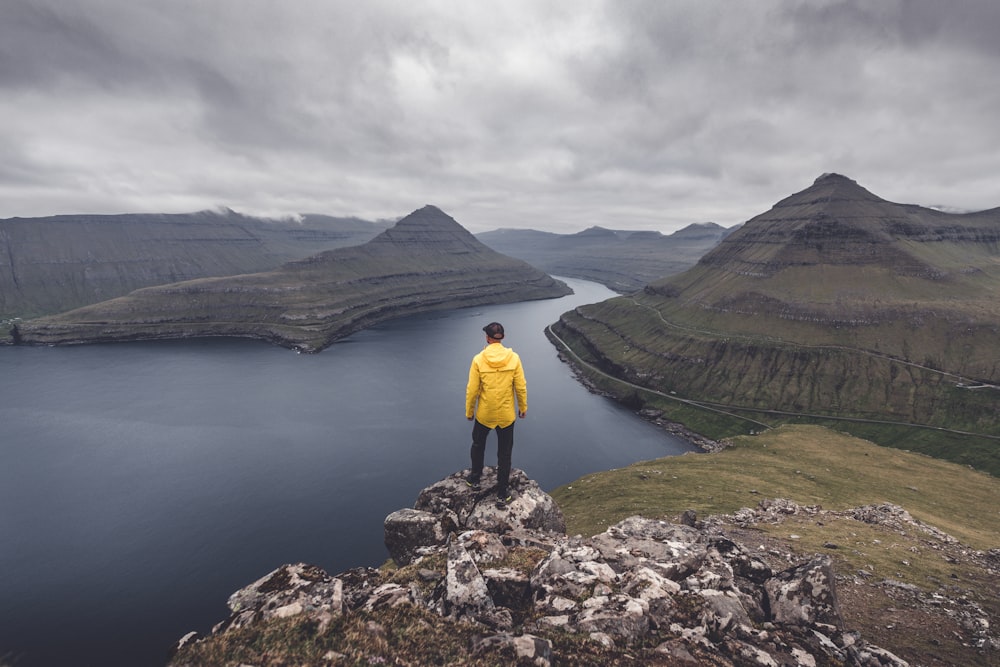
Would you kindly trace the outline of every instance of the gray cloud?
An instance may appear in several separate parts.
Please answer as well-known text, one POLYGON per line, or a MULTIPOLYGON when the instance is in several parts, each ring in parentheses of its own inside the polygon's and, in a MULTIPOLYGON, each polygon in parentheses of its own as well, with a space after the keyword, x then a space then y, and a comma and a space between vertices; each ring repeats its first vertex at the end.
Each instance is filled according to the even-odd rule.
POLYGON ((670 231, 692 222, 740 223, 826 172, 839 170, 887 199, 968 209, 1000 206, 995 175, 1000 165, 1000 92, 992 84, 999 57, 1000 11, 992 1, 846 0, 728 2, 628 0, 461 2, 211 0, 160 2, 149 0, 23 0, 0 7, 0 217, 80 212, 185 211, 221 206, 263 215, 311 212, 379 217, 400 216, 426 203, 438 204, 474 232, 504 226, 576 231, 590 225, 670 231))

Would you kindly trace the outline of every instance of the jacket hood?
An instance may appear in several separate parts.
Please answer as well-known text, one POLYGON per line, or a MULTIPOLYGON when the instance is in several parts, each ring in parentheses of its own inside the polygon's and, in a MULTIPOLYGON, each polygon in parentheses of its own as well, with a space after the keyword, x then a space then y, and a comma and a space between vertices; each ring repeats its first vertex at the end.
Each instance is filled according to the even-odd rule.
POLYGON ((513 350, 506 348, 501 343, 493 343, 486 346, 482 354, 484 359, 489 366, 495 368, 501 368, 507 365, 513 354, 513 350))

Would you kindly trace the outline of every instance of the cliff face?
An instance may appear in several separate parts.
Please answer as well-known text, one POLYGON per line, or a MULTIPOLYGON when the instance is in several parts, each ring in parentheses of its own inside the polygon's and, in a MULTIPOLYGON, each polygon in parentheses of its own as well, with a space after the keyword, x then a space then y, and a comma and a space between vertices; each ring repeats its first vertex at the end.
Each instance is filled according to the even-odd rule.
POLYGON ((624 231, 593 227, 575 234, 555 234, 533 230, 503 229, 476 235, 479 239, 499 252, 522 259, 550 274, 579 278, 598 282, 620 293, 632 292, 651 282, 680 272, 694 265, 703 254, 718 244, 732 231, 713 223, 691 225, 668 236, 654 231, 624 231))
MULTIPOLYGON (((605 372, 661 393, 738 408, 774 410, 788 416, 860 418, 944 427, 990 435, 1000 434, 1000 337, 1000 209, 959 215, 885 201, 843 176, 827 173, 808 188, 777 203, 772 209, 749 220, 686 272, 652 283, 641 293, 564 313, 554 331, 605 372)), ((990 470, 1000 470, 1000 457, 976 462, 990 470)))
POLYGON ((290 260, 302 258, 324 250, 364 243, 384 229, 383 225, 352 219, 306 216, 300 221, 264 220, 234 213, 205 211, 191 214, 66 215, 41 218, 16 218, 0 220, 0 317, 32 317, 55 313, 120 296, 143 287, 212 276, 236 275, 273 269, 290 260))
POLYGON ((319 351, 336 340, 387 319, 437 309, 555 297, 570 293, 567 286, 530 266, 490 250, 439 209, 429 206, 414 212, 364 245, 327 251, 268 272, 182 282, 139 290, 123 297, 57 315, 20 323, 15 330, 16 341, 32 344, 65 344, 128 340, 220 336, 252 337, 308 352, 319 351))

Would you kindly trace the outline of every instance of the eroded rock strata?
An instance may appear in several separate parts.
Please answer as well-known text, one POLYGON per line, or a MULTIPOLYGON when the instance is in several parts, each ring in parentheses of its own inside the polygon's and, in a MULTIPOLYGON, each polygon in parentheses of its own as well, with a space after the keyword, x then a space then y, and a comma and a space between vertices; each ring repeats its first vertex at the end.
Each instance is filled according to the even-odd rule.
POLYGON ((201 279, 142 289, 122 297, 57 315, 19 323, 14 332, 14 341, 29 344, 69 344, 136 340, 222 336, 254 338, 307 352, 316 352, 341 338, 385 320, 432 310, 556 297, 570 293, 569 287, 523 262, 501 255, 481 244, 457 222, 432 205, 415 211, 365 245, 328 251, 303 260, 291 262, 274 271, 219 278, 201 279))
MULTIPOLYGON (((995 438, 1000 432, 997 414, 1000 380, 1000 209, 957 214, 883 200, 843 175, 825 174, 803 191, 787 197, 734 231, 687 271, 649 284, 643 291, 584 306, 563 314, 551 330, 582 359, 610 376, 664 395, 702 402, 760 419, 768 410, 783 417, 866 419, 944 428, 995 438)), ((994 473, 999 460, 984 446, 970 459, 938 448, 934 452, 994 473)), ((608 383, 621 397, 637 394, 633 387, 608 383)))

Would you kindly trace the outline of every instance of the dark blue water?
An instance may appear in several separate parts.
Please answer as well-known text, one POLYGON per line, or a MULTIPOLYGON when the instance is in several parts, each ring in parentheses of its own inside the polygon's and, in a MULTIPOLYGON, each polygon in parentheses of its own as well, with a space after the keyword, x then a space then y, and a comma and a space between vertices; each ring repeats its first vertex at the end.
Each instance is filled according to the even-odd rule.
MULTIPOLYGON (((0 347, 0 659, 21 667, 57 665, 163 665, 169 645, 190 629, 205 632, 228 615, 227 595, 284 563, 310 561, 333 573, 386 561, 381 522, 391 511, 412 505, 420 489, 468 465, 471 426, 464 416, 464 393, 470 359, 483 346, 482 326, 495 319, 507 327, 506 343, 521 355, 528 383, 529 413, 515 428, 514 464, 549 490, 588 473, 694 449, 661 432, 610 401, 587 392, 574 379, 541 332, 565 310, 613 296, 598 284, 568 280, 576 293, 563 299, 460 310, 399 320, 359 334, 316 355, 300 355, 261 343, 233 340, 140 343, 61 348, 0 347)), ((495 436, 490 436, 486 465, 495 465, 495 436)))

